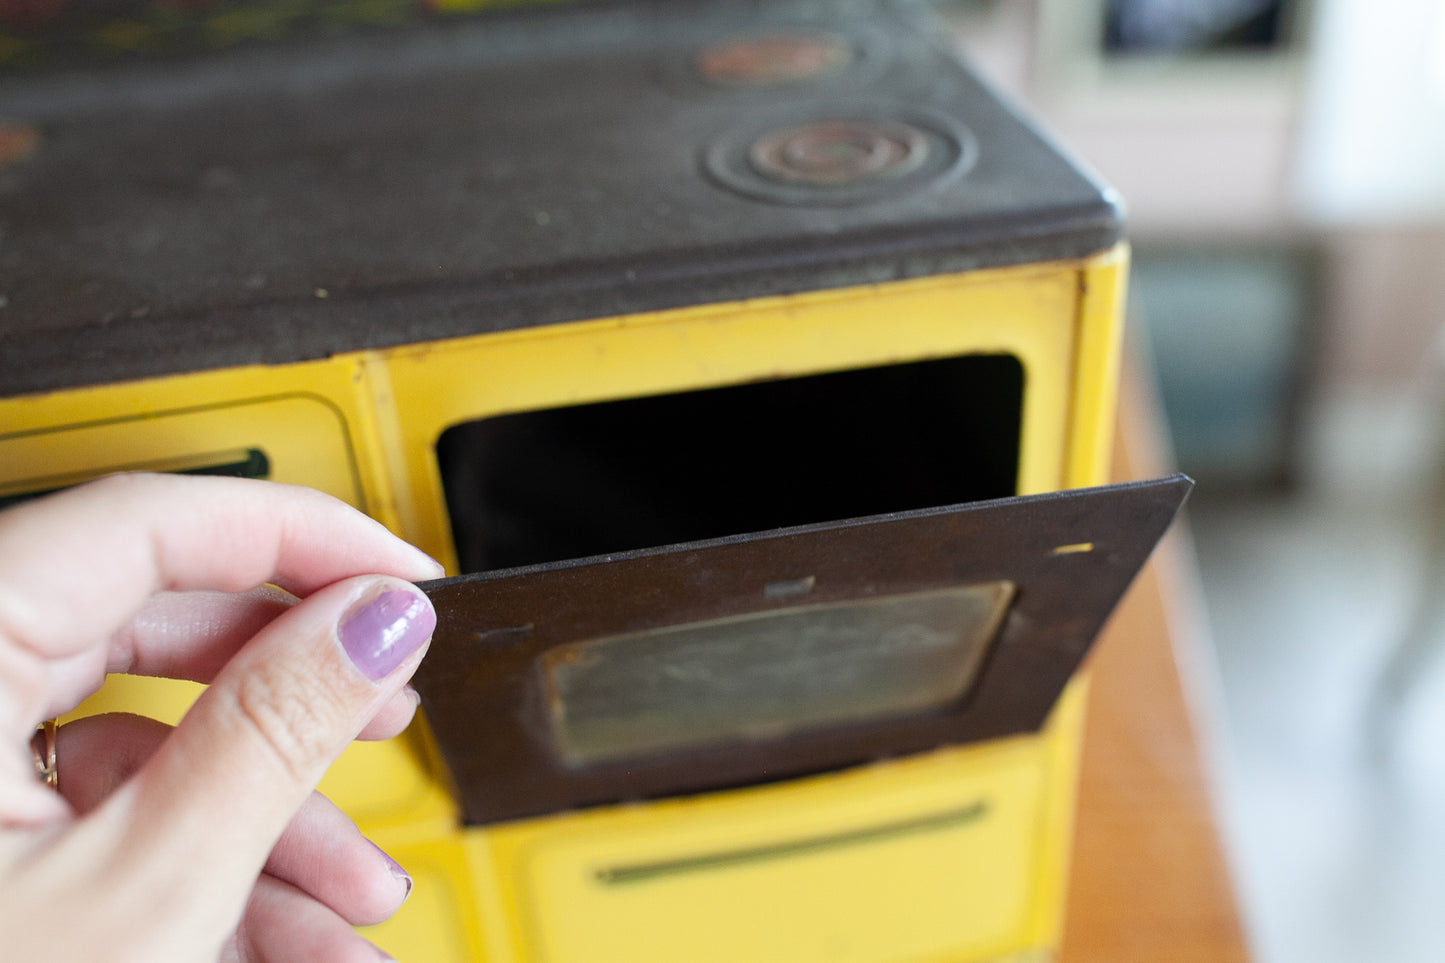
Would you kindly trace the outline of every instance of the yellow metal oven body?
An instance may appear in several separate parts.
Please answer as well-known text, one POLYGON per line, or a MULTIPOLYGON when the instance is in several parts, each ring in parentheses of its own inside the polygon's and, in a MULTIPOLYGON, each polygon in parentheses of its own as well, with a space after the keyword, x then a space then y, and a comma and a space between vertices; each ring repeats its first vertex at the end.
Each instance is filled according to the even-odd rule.
MULTIPOLYGON (((457 571, 525 565, 790 526, 1102 483, 1112 421, 1124 261, 1112 199, 974 81, 916 12, 893 4, 701 3, 578 6, 312 47, 282 46, 151 69, 121 66, 101 89, 7 86, 7 115, 41 131, 34 154, 9 165, 5 215, 21 259, 6 264, 4 395, 0 400, 0 498, 19 498, 117 470, 220 471, 315 486, 365 510, 457 571)), ((829 770, 646 798, 628 797, 480 823, 463 817, 452 778, 423 721, 391 743, 352 747, 321 787, 417 879, 409 904, 369 936, 399 959, 541 963, 704 961, 919 963, 1048 959, 1059 938, 1084 690, 1072 681, 1037 730, 895 754, 829 770)), ((82 711, 121 707, 175 720, 193 694, 186 685, 116 677, 82 711)))

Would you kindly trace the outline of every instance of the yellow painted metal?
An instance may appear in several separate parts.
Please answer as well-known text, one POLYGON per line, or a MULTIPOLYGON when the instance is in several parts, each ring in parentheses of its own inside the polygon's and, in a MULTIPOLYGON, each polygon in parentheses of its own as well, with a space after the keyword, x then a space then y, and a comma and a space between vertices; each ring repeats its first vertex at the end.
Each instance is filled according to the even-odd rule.
POLYGON ((227 391, 216 375, 179 378, 167 383, 96 388, 0 402, 4 414, 0 436, 0 495, 55 488, 115 471, 196 469, 211 461, 222 463, 249 449, 265 449, 273 479, 318 487, 362 508, 366 505, 358 458, 348 425, 358 419, 359 407, 347 399, 318 393, 307 379, 330 374, 323 365, 307 370, 290 391, 267 368, 247 372, 256 383, 254 392, 227 391))
POLYGON ((416 544, 453 567, 454 558, 434 445, 438 435, 450 425, 503 413, 963 354, 1011 354, 1023 364, 1026 381, 1018 490, 1029 493, 1061 488, 1066 438, 1070 423, 1079 281, 1078 265, 1044 265, 676 310, 481 336, 444 343, 405 347, 378 354, 370 363, 387 371, 388 391, 377 403, 379 418, 394 417, 396 447, 385 460, 400 475, 392 479, 393 488, 410 492, 415 515, 401 531, 416 544))
MULTIPOLYGON (((399 959, 540 963, 778 960, 790 963, 949 963, 1046 958, 1060 931, 1085 683, 1074 681, 1040 733, 930 753, 782 783, 463 829, 422 723, 392 743, 352 747, 322 785, 373 838, 413 872, 418 886, 401 914, 368 934, 399 959)), ((454 568, 454 555, 434 445, 447 427, 496 414, 966 354, 1012 354, 1026 373, 1017 489, 1031 493, 1100 482, 1107 464, 1125 250, 1081 261, 1039 264, 497 333, 291 365, 209 372, 0 401, 0 491, 135 466, 174 467, 180 460, 261 447, 277 479, 320 487, 366 510, 454 568)), ((193 694, 117 679, 85 708, 128 708, 174 720, 193 694)))
POLYGON ((1074 364, 1074 384, 1070 394, 1071 424, 1064 487, 1079 487, 1101 484, 1108 480, 1116 406, 1123 325, 1122 318, 1128 267, 1128 247, 1122 244, 1109 252, 1083 262, 1079 274, 1078 354, 1074 364))
POLYGON ((1077 734, 1057 731, 1057 718, 1045 735, 1002 740, 765 787, 525 821, 487 831, 496 878, 504 882, 519 960, 754 960, 798 963, 897 960, 987 960, 1038 942, 1041 915, 1036 901, 1047 850, 1065 842, 1048 832, 1056 799, 1068 799, 1068 769, 1048 765, 1047 752, 1077 734))

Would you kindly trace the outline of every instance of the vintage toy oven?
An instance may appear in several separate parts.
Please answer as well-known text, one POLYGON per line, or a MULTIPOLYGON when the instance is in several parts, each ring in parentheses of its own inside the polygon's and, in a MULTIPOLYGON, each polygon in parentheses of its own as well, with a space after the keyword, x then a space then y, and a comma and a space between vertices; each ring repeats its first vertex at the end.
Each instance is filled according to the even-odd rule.
MULTIPOLYGON (((1029 501, 987 502, 1102 483, 1107 459, 1125 258, 1114 199, 961 67, 922 9, 902 3, 714 2, 573 4, 419 27, 6 78, 2 122, 30 140, 2 168, 0 496, 15 499, 120 469, 229 472, 313 485, 363 508, 458 571, 494 573, 436 594, 447 615, 419 684, 428 721, 392 744, 355 746, 321 787, 418 878, 411 902, 373 937, 399 959, 515 961, 957 961, 1046 959, 1059 936, 1083 688, 1069 679, 1096 629, 1181 498, 1183 482, 1029 501), (872 621, 883 628, 833 654, 770 655, 778 634, 872 621), (707 694, 760 690, 766 698, 702 710, 707 694), (922 640, 892 630, 932 619, 944 626, 922 640), (679 687, 644 699, 631 687, 677 678, 679 687), (568 599, 588 611, 564 626, 568 599), (734 537, 789 526, 777 539, 734 537)), ((121 706, 175 718, 191 692, 152 680, 114 679, 89 708, 121 706)))

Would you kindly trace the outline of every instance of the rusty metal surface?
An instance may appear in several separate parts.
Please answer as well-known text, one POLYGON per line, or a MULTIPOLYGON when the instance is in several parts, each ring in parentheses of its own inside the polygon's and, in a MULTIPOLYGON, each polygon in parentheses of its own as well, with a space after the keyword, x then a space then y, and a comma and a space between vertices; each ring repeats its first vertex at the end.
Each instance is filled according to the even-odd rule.
POLYGON ((918 511, 470 576, 424 584, 441 616, 431 651, 414 680, 459 794, 467 822, 482 823, 633 799, 682 794, 788 778, 954 744, 1029 731, 1038 728, 1112 609, 1171 521, 1193 484, 1181 475, 1154 481, 918 511), (964 696, 941 707, 693 745, 684 749, 641 749, 616 759, 602 751, 569 762, 555 723, 558 695, 546 667, 585 642, 652 635, 675 626, 707 625, 715 637, 716 621, 795 611, 803 603, 820 606, 995 583, 1011 583, 1011 604, 964 696))
POLYGON ((956 61, 917 4, 863 0, 636 1, 535 9, 404 30, 66 72, 0 77, 0 117, 7 129, 39 132, 0 167, 0 393, 9 394, 251 363, 280 363, 363 349, 577 319, 1083 255, 1110 246, 1120 233, 1114 200, 989 93, 956 61), (916 131, 853 160, 892 173, 867 179, 866 189, 769 181, 747 157, 760 137, 817 123, 916 131))

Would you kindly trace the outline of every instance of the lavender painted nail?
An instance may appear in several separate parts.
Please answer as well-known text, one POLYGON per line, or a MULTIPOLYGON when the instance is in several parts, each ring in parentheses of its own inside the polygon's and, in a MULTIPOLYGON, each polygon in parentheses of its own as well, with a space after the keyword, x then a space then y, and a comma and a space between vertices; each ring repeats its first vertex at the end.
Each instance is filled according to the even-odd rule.
POLYGON ((373 847, 383 856, 392 875, 396 878, 403 881, 405 885, 405 894, 403 898, 403 903, 410 895, 414 886, 413 880, 409 873, 402 867, 387 853, 374 843, 372 843, 373 847))
POLYGON ((389 590, 374 598, 350 614, 340 626, 339 635, 343 647, 352 661, 362 673, 372 680, 378 680, 389 674, 428 639, 435 627, 435 614, 428 600, 419 593, 402 590, 389 590))

